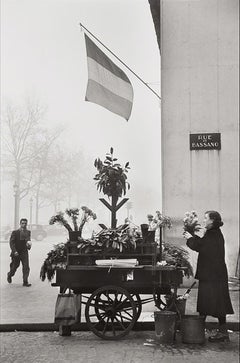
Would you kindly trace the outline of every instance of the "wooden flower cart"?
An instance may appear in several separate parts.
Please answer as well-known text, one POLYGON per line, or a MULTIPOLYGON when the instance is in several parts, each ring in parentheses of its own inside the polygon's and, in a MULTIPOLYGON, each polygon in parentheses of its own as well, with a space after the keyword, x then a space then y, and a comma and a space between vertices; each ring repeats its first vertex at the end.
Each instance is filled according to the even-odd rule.
MULTIPOLYGON (((177 294, 177 289, 182 282, 184 268, 179 268, 175 266, 164 266, 159 264, 162 258, 162 242, 160 237, 160 247, 155 243, 143 237, 136 240, 136 248, 126 253, 106 250, 94 254, 86 253, 81 253, 73 243, 69 242, 67 254, 67 264, 66 269, 56 269, 56 281, 52 286, 59 286, 61 292, 68 288, 81 297, 81 305, 85 305, 85 317, 88 328, 99 337, 111 340, 118 339, 128 334, 140 316, 143 304, 154 301, 157 308, 162 309, 169 308, 162 298, 163 294, 171 297, 167 301, 175 301, 177 294), (120 265, 116 264, 123 259, 136 259, 139 263, 131 266, 127 263, 120 265), (96 260, 108 260, 108 265, 97 265, 96 260), (152 295, 150 298, 143 295, 152 295)), ((123 168, 113 155, 113 148, 111 148, 103 163, 98 157, 93 165, 98 169, 94 179, 97 183, 97 189, 111 199, 111 205, 107 200, 100 198, 101 202, 111 211, 111 227, 114 231, 117 227, 116 213, 129 199, 124 197, 118 204, 119 198, 125 195, 130 186, 126 180, 129 167, 128 161, 123 168)))
MULTIPOLYGON (((88 328, 96 335, 104 339, 113 340, 121 338, 127 334, 134 326, 140 316, 142 309, 142 305, 154 301, 155 305, 158 309, 167 309, 165 301, 162 296, 167 295, 172 297, 171 302, 177 297, 177 289, 182 282, 184 268, 172 266, 162 266, 157 263, 161 255, 159 248, 156 243, 146 243, 139 237, 136 248, 132 253, 120 254, 109 252, 94 254, 81 254, 74 252, 70 242, 67 254, 67 264, 66 269, 60 269, 56 270, 56 282, 51 286, 59 286, 61 292, 68 288, 72 290, 76 294, 80 294, 81 298, 81 305, 85 307, 85 317, 88 328), (133 259, 137 260, 139 264, 135 266, 124 265, 118 266, 114 266, 114 262, 124 259, 133 259), (102 259, 111 260, 110 266, 102 266, 96 265, 96 260, 102 259)), ((60 327, 62 336, 64 328, 67 336, 71 327, 60 327)))

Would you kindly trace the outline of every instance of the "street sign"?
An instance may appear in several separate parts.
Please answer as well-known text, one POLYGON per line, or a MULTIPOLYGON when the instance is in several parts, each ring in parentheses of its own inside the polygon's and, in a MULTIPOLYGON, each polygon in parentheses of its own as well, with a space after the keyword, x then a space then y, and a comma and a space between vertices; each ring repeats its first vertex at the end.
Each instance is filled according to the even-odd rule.
POLYGON ((199 133, 197 134, 190 134, 190 150, 220 150, 221 148, 221 134, 219 133, 199 133))

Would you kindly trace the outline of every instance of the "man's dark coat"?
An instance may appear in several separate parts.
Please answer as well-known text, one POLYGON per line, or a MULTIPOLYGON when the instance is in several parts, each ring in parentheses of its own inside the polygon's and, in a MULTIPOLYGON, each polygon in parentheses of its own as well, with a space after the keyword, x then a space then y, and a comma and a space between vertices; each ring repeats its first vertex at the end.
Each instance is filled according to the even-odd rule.
POLYGON ((16 252, 20 253, 27 250, 27 248, 26 244, 31 238, 31 232, 28 230, 25 231, 26 236, 24 240, 20 240, 20 229, 13 231, 10 238, 10 247, 13 254, 16 252))

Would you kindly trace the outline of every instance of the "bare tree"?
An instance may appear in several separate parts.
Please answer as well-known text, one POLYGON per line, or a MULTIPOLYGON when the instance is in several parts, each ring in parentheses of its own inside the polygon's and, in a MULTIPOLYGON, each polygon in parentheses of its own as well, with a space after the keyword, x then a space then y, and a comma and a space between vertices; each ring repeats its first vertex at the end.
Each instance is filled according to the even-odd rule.
POLYGON ((41 143, 40 141, 41 148, 38 148, 39 141, 35 140, 33 147, 35 150, 38 150, 38 154, 34 157, 31 164, 29 165, 30 171, 32 170, 34 171, 33 182, 33 190, 32 194, 34 195, 35 199, 36 214, 35 215, 35 223, 38 224, 39 222, 39 209, 46 206, 50 205, 49 201, 48 201, 41 196, 43 195, 42 191, 49 176, 48 170, 48 166, 52 157, 52 151, 54 143, 62 132, 62 128, 58 128, 58 130, 54 131, 50 133, 50 132, 46 130, 41 132, 41 143))
POLYGON ((78 206, 79 202, 78 195, 85 195, 88 193, 89 181, 89 168, 88 163, 85 159, 81 151, 72 152, 67 150, 63 145, 56 145, 54 149, 52 149, 51 154, 45 166, 46 177, 45 179, 44 188, 42 189, 41 198, 50 201, 53 206, 53 212, 56 213, 59 209, 60 203, 64 203, 67 207, 78 206))
POLYGON ((49 135, 48 131, 41 127, 40 122, 43 118, 45 111, 45 109, 36 102, 30 101, 28 100, 22 108, 11 105, 12 104, 7 105, 4 117, 3 158, 3 167, 7 173, 6 173, 14 182, 16 188, 15 193, 15 225, 19 218, 20 202, 29 192, 38 186, 40 182, 39 178, 36 178, 36 170, 41 173, 39 160, 43 160, 50 146, 54 141, 58 135, 49 135))

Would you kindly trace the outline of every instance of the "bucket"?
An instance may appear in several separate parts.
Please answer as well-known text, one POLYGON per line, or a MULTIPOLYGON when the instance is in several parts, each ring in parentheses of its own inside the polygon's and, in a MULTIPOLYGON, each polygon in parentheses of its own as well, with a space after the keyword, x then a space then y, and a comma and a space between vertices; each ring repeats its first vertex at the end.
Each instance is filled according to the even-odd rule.
POLYGON ((176 312, 176 330, 180 330, 180 324, 182 316, 185 315, 186 307, 186 299, 176 299, 174 303, 171 303, 171 301, 167 299, 166 300, 166 301, 169 306, 167 309, 170 311, 176 312))
POLYGON ((181 323, 181 330, 182 342, 185 343, 194 343, 203 344, 205 341, 205 324, 204 317, 199 316, 195 315, 184 315, 186 316, 182 316, 181 323))
POLYGON ((175 338, 175 330, 176 316, 176 312, 174 312, 163 310, 165 311, 155 311, 154 313, 155 327, 155 333, 156 341, 159 343, 173 343, 173 342, 175 338))

